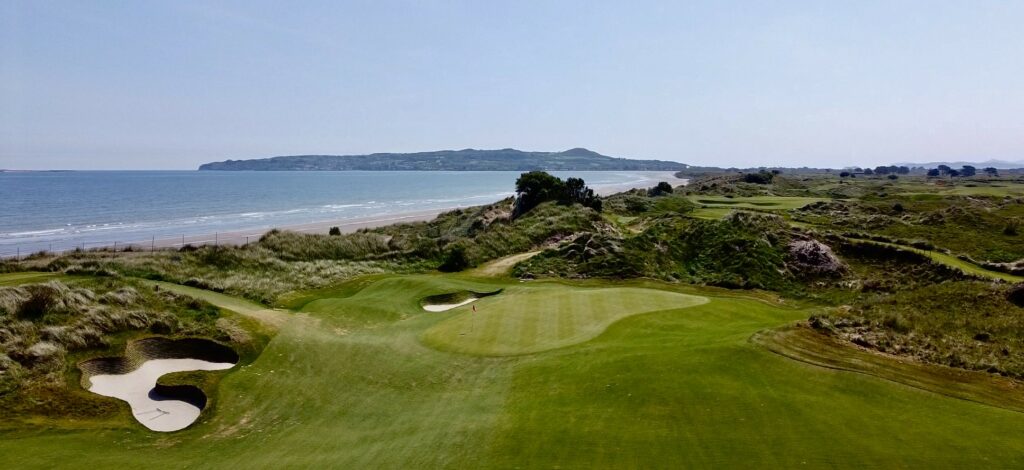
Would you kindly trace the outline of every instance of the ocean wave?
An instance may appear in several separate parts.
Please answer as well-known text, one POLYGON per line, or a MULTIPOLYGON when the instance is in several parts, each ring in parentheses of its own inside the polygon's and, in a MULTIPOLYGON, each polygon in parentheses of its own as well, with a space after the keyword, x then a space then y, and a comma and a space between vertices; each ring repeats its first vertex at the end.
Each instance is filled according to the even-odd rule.
POLYGON ((5 233, 0 233, 0 237, 8 237, 12 238, 19 237, 30 237, 48 235, 64 233, 66 232, 64 228, 60 228, 58 229, 51 229, 5 233))

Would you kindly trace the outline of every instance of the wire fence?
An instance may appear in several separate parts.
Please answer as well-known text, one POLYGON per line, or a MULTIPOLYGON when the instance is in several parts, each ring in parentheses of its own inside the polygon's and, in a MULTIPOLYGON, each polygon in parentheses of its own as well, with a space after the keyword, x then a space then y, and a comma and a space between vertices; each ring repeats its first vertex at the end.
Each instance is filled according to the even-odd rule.
POLYGON ((93 240, 62 239, 49 242, 37 242, 27 243, 23 246, 19 245, 0 247, 0 259, 23 259, 33 256, 48 255, 57 255, 76 252, 149 252, 160 250, 177 249, 188 246, 221 245, 247 245, 258 240, 264 232, 243 235, 214 232, 213 234, 197 235, 189 235, 183 234, 178 237, 171 238, 151 236, 149 241, 93 240))

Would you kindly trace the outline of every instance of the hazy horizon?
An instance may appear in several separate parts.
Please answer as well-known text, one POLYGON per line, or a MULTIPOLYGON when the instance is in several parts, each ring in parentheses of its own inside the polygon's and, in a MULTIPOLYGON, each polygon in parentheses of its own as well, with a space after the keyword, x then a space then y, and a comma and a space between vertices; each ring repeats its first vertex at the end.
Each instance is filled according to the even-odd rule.
POLYGON ((1024 160, 1024 65, 1023 4, 998 2, 859 2, 843 5, 793 1, 692 3, 530 2, 499 4, 476 2, 311 2, 300 8, 267 2, 129 4, 11 0, 0 6, 0 169, 194 169, 203 162, 302 154, 359 154, 471 148, 559 151, 582 146, 609 156, 677 161, 693 165, 821 167, 870 166, 907 162, 1024 160))

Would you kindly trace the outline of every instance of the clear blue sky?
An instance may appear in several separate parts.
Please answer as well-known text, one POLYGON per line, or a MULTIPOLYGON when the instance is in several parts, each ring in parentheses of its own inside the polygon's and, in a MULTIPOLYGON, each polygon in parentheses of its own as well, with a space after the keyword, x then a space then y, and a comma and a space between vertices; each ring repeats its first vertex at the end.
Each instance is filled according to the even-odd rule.
POLYGON ((0 168, 147 169, 189 169, 205 161, 307 153, 339 154, 469 148, 565 149, 582 146, 610 155, 720 165, 872 165, 902 161, 1024 159, 1024 1, 900 1, 600 2, 594 1, 240 2, 28 1, 0 1, 0 168))

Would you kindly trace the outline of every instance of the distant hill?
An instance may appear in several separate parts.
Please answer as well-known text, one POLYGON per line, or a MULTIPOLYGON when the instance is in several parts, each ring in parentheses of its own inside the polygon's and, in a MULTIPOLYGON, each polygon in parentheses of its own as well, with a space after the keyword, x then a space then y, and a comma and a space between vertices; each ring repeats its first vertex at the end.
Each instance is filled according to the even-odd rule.
POLYGON ((1015 161, 996 160, 992 159, 987 161, 975 162, 958 161, 950 162, 905 163, 896 163, 895 165, 900 166, 934 168, 940 165, 946 165, 952 168, 960 168, 966 165, 970 165, 979 169, 987 167, 991 167, 999 169, 1013 169, 1024 168, 1024 161, 1015 161))
POLYGON ((378 153, 366 155, 302 155, 243 160, 228 160, 200 165, 199 170, 246 171, 284 171, 351 170, 383 171, 406 170, 491 171, 572 170, 631 170, 676 171, 684 169, 688 166, 677 162, 653 160, 639 160, 610 157, 582 148, 575 148, 561 152, 530 152, 513 149, 489 150, 465 149, 410 153, 378 153))

